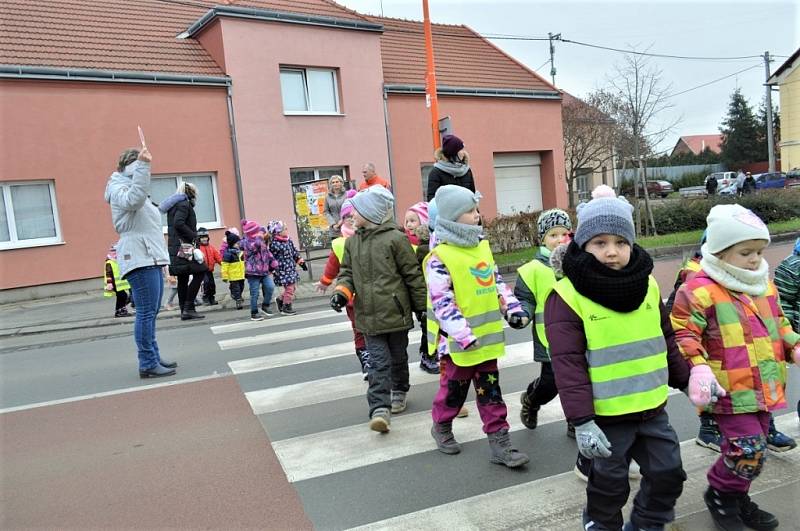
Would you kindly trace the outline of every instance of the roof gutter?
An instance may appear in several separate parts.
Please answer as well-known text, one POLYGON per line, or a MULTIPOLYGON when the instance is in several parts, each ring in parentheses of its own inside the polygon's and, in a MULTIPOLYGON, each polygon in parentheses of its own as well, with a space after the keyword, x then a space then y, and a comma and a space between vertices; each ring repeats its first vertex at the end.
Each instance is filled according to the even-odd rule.
POLYGON ((148 72, 120 71, 47 67, 12 65, 0 65, 0 78, 13 79, 28 79, 66 81, 101 82, 132 83, 166 85, 221 86, 228 86, 232 82, 228 76, 204 76, 188 74, 179 74, 148 72))
MULTIPOLYGON (((559 100, 561 99, 561 95, 558 91, 492 88, 478 88, 445 86, 439 85, 437 88, 437 94, 441 95, 509 98, 559 100)), ((386 84, 384 88, 386 93, 399 94, 425 94, 425 87, 421 85, 393 84, 386 84)))
POLYGON ((193 37, 217 17, 226 17, 273 22, 278 22, 329 27, 342 29, 379 32, 383 31, 383 25, 365 21, 349 20, 313 15, 308 15, 278 11, 266 9, 228 6, 215 6, 207 12, 184 32, 177 36, 182 39, 193 37))

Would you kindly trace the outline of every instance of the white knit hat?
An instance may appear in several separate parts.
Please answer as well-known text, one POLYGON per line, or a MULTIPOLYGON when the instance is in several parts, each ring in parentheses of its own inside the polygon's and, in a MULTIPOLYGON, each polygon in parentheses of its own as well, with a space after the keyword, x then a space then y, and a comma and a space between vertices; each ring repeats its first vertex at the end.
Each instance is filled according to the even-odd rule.
POLYGON ((714 205, 707 218, 707 235, 706 248, 709 253, 716 254, 738 243, 749 240, 763 240, 770 241, 769 229, 760 218, 751 211, 737 204, 714 205))

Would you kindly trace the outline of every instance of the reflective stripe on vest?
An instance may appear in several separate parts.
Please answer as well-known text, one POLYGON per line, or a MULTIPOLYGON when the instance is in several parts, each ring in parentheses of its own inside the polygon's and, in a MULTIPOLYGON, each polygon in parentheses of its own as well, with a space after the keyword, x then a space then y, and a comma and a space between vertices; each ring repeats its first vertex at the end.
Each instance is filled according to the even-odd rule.
POLYGON ((644 411, 657 407, 666 401, 668 393, 667 385, 668 377, 667 352, 666 342, 661 328, 660 293, 654 278, 650 276, 647 295, 639 308, 633 312, 625 313, 616 312, 598 304, 579 294, 567 277, 558 281, 554 288, 561 297, 583 321, 587 344, 586 355, 592 387, 595 413, 604 416, 613 416, 644 411))
MULTIPOLYGON (((110 265, 112 270, 115 286, 116 292, 131 290, 130 285, 128 281, 120 277, 120 272, 118 264, 115 260, 106 260, 106 265, 110 265)), ((111 296, 110 294, 107 296, 111 296)))
POLYGON ((345 248, 345 244, 346 238, 344 237, 338 237, 332 241, 331 246, 332 244, 332 250, 341 265, 342 262, 345 248))
MULTIPOLYGON (((446 267, 451 277, 456 302, 462 314, 466 319, 473 333, 478 339, 479 347, 465 352, 453 339, 448 338, 449 353, 454 363, 459 366, 474 366, 488 360, 500 358, 505 352, 505 340, 494 272, 495 265, 488 241, 482 241, 478 246, 470 248, 461 248, 443 243, 437 246, 425 259, 425 270, 432 255, 436 255, 446 267)), ((430 296, 428 294, 427 307, 427 337, 429 352, 435 352, 438 348, 440 332, 439 324, 435 317, 430 296)))
POLYGON ((545 332, 544 319, 544 310, 546 301, 556 282, 556 278, 553 270, 535 258, 518 269, 518 275, 523 281, 534 296, 536 304, 534 319, 534 329, 540 342, 547 348, 549 347, 545 332))

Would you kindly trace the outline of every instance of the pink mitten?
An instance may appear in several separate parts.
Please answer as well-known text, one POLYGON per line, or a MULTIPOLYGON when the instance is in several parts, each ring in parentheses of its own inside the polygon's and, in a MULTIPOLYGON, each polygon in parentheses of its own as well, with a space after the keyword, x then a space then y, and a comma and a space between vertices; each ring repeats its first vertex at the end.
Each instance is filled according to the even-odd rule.
POLYGON ((725 390, 720 386, 711 369, 708 365, 704 364, 692 367, 689 380, 689 399, 695 406, 704 407, 712 402, 716 402, 718 397, 722 397, 726 396, 725 390))

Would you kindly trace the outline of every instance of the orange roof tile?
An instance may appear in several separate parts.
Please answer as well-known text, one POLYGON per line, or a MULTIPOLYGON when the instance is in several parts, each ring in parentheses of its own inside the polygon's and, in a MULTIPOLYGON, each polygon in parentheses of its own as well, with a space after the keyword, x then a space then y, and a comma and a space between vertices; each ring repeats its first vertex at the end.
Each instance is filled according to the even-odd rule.
POLYGON ((0 7, 0 64, 70 68, 205 75, 221 75, 223 71, 195 39, 176 39, 177 35, 185 30, 215 5, 250 7, 360 21, 367 19, 329 0, 54 0, 41 1, 20 0, 2 0, 0 7))
POLYGON ((723 137, 721 134, 713 134, 709 135, 695 135, 681 136, 678 142, 683 141, 694 154, 700 154, 706 146, 713 152, 720 154, 723 137))
MULTIPOLYGON (((441 86, 481 88, 538 90, 555 90, 550 84, 534 72, 505 53, 468 27, 460 25, 432 24, 433 44, 435 57, 437 83, 441 86)), ((381 42, 384 77, 386 84, 424 85, 426 68, 423 22, 368 16, 370 20, 384 26, 381 42)))

